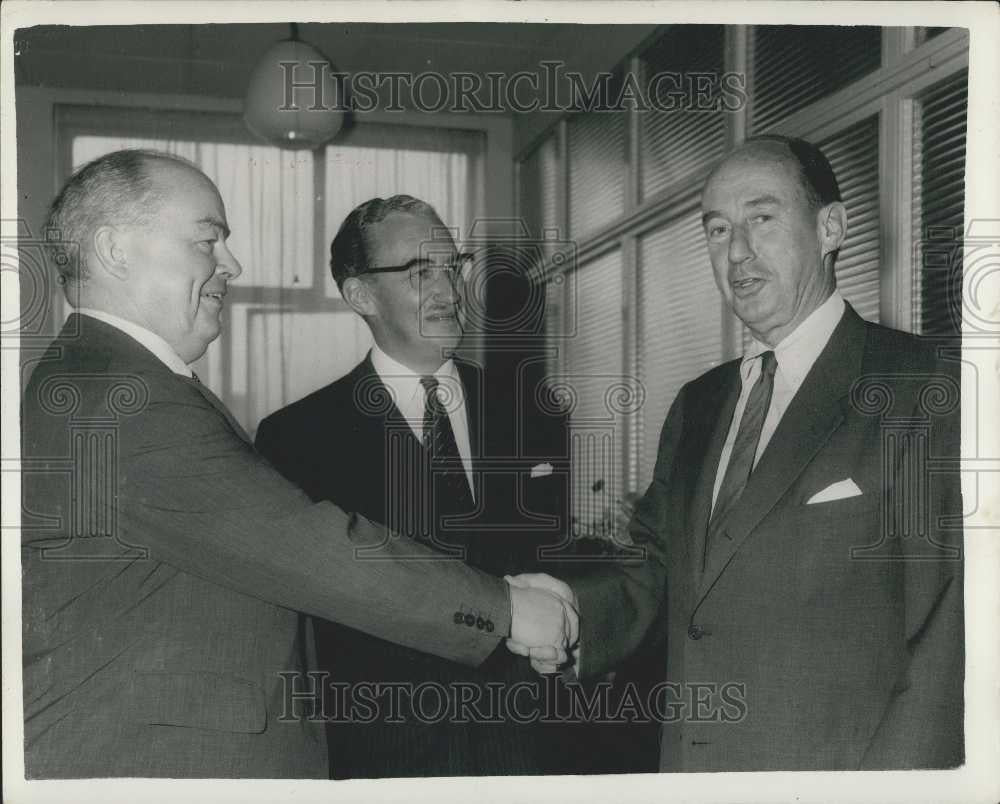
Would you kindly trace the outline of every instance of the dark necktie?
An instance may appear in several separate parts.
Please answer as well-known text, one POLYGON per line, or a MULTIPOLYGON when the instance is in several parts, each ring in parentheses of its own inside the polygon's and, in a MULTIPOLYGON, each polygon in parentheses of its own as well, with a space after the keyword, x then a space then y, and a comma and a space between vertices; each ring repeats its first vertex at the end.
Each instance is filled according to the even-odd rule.
POLYGON ((766 351, 761 356, 761 373, 747 400, 723 480, 719 490, 709 523, 706 542, 705 564, 709 563, 711 553, 725 545, 728 539, 724 526, 729 515, 738 502, 746 486, 752 471, 763 425, 769 408, 773 390, 774 376, 777 366, 774 351, 766 351))
POLYGON ((434 496, 436 500, 446 500, 452 504, 445 505, 443 513, 466 509, 471 505, 471 493, 449 416, 438 394, 439 382, 434 376, 424 376, 419 380, 425 391, 425 409, 423 421, 423 444, 434 468, 432 475, 434 487, 437 491, 434 496))

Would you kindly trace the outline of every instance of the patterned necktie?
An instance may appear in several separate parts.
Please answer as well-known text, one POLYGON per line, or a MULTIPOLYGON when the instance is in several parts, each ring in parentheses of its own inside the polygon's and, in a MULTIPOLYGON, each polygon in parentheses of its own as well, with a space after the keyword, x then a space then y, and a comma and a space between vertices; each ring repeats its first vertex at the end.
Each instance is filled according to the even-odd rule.
POLYGON ((709 556, 715 550, 724 546, 729 538, 724 529, 728 516, 738 502, 746 486, 752 471, 763 425, 770 405, 777 363, 773 351, 766 351, 761 356, 761 370, 760 375, 747 400, 723 480, 710 519, 706 541, 705 564, 709 563, 709 556))
POLYGON ((420 382, 425 390, 425 409, 423 421, 423 444, 432 463, 437 465, 432 476, 434 481, 433 488, 440 490, 434 497, 439 500, 446 499, 460 507, 447 506, 447 510, 462 510, 472 503, 471 493, 448 412, 442 403, 438 392, 439 384, 437 378, 431 375, 421 377, 420 382))

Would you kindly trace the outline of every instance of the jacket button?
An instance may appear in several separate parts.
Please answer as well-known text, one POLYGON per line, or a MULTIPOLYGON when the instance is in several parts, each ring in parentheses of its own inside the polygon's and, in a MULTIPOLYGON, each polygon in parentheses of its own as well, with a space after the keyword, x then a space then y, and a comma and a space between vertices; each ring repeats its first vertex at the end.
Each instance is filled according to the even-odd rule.
POLYGON ((690 639, 695 640, 700 640, 705 635, 705 631, 702 626, 691 624, 688 628, 687 632, 690 639))
POLYGON ((464 621, 466 625, 471 627, 476 623, 476 618, 473 614, 469 613, 464 616, 464 621))
POLYGON ((453 620, 455 624, 459 625, 463 624, 464 620, 464 614, 460 611, 456 611, 453 616, 453 620))

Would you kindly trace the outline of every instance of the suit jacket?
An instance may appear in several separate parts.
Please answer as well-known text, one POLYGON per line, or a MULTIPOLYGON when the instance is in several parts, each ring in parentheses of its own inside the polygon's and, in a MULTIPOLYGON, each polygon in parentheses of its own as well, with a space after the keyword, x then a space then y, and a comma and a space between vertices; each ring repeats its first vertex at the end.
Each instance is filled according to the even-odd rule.
MULTIPOLYGON (((302 486, 314 500, 327 500, 345 506, 416 540, 422 540, 427 523, 438 541, 433 547, 493 574, 518 573, 535 567, 538 547, 559 543, 565 529, 566 472, 531 478, 531 467, 553 458, 538 454, 542 442, 563 431, 558 420, 537 411, 520 417, 534 436, 517 447, 508 440, 509 433, 495 404, 484 416, 484 373, 465 362, 456 360, 465 393, 476 504, 457 507, 433 492, 433 480, 426 476, 422 446, 376 373, 369 356, 344 377, 264 419, 257 432, 257 447, 286 477, 302 486)), ((541 726, 522 723, 419 723, 410 711, 400 723, 385 709, 373 723, 332 722, 328 730, 331 770, 333 778, 468 775, 529 774, 547 771, 541 726)), ((463 668, 322 619, 315 622, 319 666, 337 683, 394 682, 478 685, 484 705, 489 698, 486 682, 536 682, 528 665, 501 647, 479 668, 463 668)))
POLYGON ((308 679, 296 678, 306 653, 295 612, 306 612, 468 664, 482 663, 509 628, 509 598, 502 581, 457 563, 401 561, 399 540, 384 540, 384 529, 326 503, 315 504, 262 460, 223 405, 199 382, 176 375, 129 336, 99 321, 74 314, 32 374, 23 403, 24 510, 22 532, 25 759, 28 778, 116 776, 229 777, 326 777, 326 749, 322 727, 304 717, 292 693, 309 692, 308 679))
POLYGON ((849 308, 790 404, 727 523, 728 547, 703 569, 702 560, 716 469, 740 390, 739 360, 709 371, 680 390, 664 425, 652 484, 637 509, 631 534, 646 550, 646 560, 579 585, 585 672, 599 672, 631 652, 646 633, 666 629, 666 718, 661 733, 661 770, 767 770, 950 767, 963 759, 963 611, 960 502, 957 466, 946 459, 958 459, 958 372, 916 337, 864 322, 849 308), (806 504, 815 493, 849 477, 864 494, 827 502, 806 504))

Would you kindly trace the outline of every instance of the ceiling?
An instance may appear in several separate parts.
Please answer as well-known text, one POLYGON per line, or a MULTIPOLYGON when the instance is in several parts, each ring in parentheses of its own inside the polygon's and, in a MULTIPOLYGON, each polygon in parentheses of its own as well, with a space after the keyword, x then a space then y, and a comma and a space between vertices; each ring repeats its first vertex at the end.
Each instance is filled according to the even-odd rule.
MULTIPOLYGON (((127 92, 154 92, 239 97, 244 93, 249 72, 261 54, 274 42, 289 36, 286 23, 240 24, 101 26, 41 26, 19 29, 15 36, 15 72, 17 85, 99 89, 127 92)), ((604 62, 599 69, 610 68, 623 52, 618 42, 633 43, 654 26, 502 23, 300 23, 298 36, 323 51, 339 70, 418 73, 429 70, 445 73, 498 71, 509 75, 524 69, 539 73, 542 59, 561 59, 571 68, 576 63, 604 62)))

